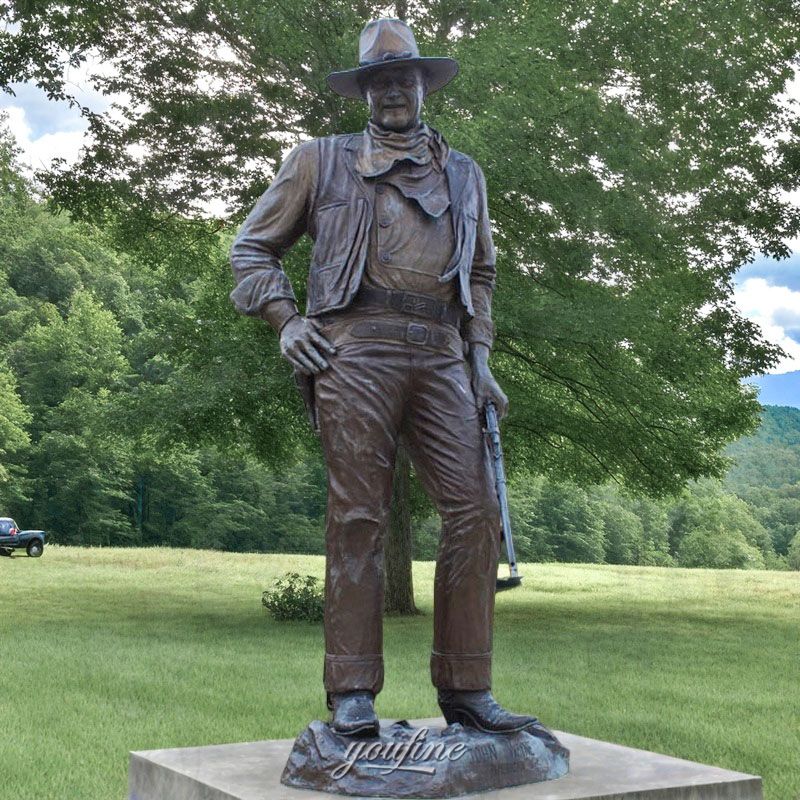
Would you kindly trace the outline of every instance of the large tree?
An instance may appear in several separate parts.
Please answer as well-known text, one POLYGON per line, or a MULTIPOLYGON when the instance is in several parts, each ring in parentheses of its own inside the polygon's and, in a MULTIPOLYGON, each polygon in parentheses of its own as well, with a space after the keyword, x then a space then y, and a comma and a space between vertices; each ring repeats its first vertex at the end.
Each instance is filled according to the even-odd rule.
MULTIPOLYGON (((774 365, 779 354, 737 310, 732 299, 732 275, 758 251, 777 257, 787 256, 786 240, 800 231, 800 217, 783 192, 797 187, 800 168, 800 125, 795 108, 778 101, 800 52, 797 0, 766 0, 758 4, 721 4, 711 0, 525 1, 436 0, 395 4, 416 28, 424 52, 452 54, 461 63, 461 75, 446 91, 430 98, 426 118, 481 163, 486 174, 499 257, 495 312, 497 336, 493 368, 512 399, 506 429, 511 465, 583 482, 613 480, 656 495, 677 490, 689 479, 723 473, 722 446, 755 426, 759 404, 740 380, 774 365)), ((362 128, 365 108, 333 96, 323 84, 327 71, 352 64, 359 27, 387 9, 380 3, 230 0, 133 0, 92 3, 5 1, 1 6, 12 25, 0 37, 0 84, 34 80, 54 97, 71 96, 64 66, 93 63, 97 87, 120 95, 113 113, 90 112, 91 134, 80 164, 41 176, 56 203, 76 214, 93 215, 138 249, 163 241, 178 215, 199 214, 203 201, 224 198, 234 224, 269 182, 289 144, 302 138, 362 128)), ((282 439, 288 414, 300 421, 300 405, 289 398, 288 368, 268 351, 277 349, 253 320, 236 319, 225 299, 226 278, 219 271, 197 277, 201 304, 185 341, 188 364, 198 371, 211 362, 220 386, 197 397, 196 415, 224 435, 261 431, 262 454, 282 439)), ((171 256, 188 274, 197 267, 191 248, 212 227, 200 222, 171 256)), ((307 249, 301 246, 285 263, 301 298, 307 249)))

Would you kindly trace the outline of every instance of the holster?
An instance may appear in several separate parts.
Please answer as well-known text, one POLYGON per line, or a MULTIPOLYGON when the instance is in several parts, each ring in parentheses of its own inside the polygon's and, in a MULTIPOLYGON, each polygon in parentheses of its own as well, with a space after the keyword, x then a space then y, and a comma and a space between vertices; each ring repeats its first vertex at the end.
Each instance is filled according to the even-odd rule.
POLYGON ((320 431, 319 427, 314 394, 314 375, 304 374, 295 368, 294 373, 295 381, 304 403, 309 421, 315 434, 319 435, 320 431))

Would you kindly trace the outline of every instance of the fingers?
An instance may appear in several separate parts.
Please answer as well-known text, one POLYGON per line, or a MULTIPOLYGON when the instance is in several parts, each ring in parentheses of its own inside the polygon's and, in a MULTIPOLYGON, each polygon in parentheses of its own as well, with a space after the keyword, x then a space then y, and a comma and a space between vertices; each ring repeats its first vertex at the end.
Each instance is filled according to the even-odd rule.
POLYGON ((482 411, 490 400, 495 405, 498 417, 502 418, 508 413, 509 402, 507 397, 494 380, 485 380, 480 377, 476 377, 472 382, 473 391, 477 408, 482 411))
POLYGON ((506 417, 509 407, 509 402, 507 397, 503 394, 501 399, 497 398, 496 402, 498 407, 498 413, 500 418, 506 417))
POLYGON ((507 415, 509 404, 508 398, 496 383, 495 384, 491 391, 491 399, 495 404, 499 418, 502 418, 507 415))
POLYGON ((298 352, 294 354, 287 354, 286 356, 292 365, 299 369, 304 374, 308 375, 315 374, 321 370, 302 352, 298 352))
POLYGON ((325 351, 331 354, 336 354, 336 348, 323 335, 312 329, 309 332, 309 339, 316 347, 325 351))
POLYGON ((313 343, 307 340, 301 340, 300 345, 304 352, 303 354, 316 366, 315 371, 320 371, 328 368, 328 363, 321 353, 316 348, 313 343))
POLYGON ((482 391, 480 387, 474 392, 476 405, 477 409, 482 412, 485 408, 488 401, 492 399, 490 395, 484 390, 482 391))
POLYGON ((309 374, 316 374, 328 368, 329 364, 325 359, 313 346, 300 343, 286 352, 285 355, 292 363, 302 368, 309 374))
POLYGON ((295 335, 289 337, 282 348, 282 352, 292 365, 305 374, 316 374, 328 368, 329 364, 321 351, 326 351, 331 354, 336 352, 335 347, 310 324, 306 324, 304 328, 295 335))

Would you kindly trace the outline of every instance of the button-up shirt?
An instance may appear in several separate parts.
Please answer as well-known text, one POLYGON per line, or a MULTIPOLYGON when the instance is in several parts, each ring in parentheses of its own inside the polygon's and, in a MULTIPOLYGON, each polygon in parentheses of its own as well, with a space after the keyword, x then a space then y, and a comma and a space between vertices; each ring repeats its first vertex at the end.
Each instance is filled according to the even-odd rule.
MULTIPOLYGON (((437 217, 426 213, 416 200, 405 196, 399 187, 392 182, 392 177, 403 172, 410 172, 420 167, 408 161, 402 161, 389 172, 371 180, 375 181, 375 204, 370 246, 368 250, 365 279, 367 283, 385 288, 409 291, 428 295, 447 302, 456 302, 455 281, 439 282, 453 253, 454 239, 452 215, 448 206, 437 217)), ((439 172, 443 185, 441 189, 446 196, 447 189, 445 175, 439 172)))

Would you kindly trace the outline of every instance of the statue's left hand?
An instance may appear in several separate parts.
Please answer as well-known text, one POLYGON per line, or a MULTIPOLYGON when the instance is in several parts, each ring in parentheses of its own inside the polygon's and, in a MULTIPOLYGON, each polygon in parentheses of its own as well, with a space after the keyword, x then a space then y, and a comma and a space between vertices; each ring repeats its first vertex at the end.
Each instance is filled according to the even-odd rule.
POLYGON ((469 357, 472 387, 478 410, 482 412, 487 402, 492 401, 495 405, 498 416, 503 417, 507 413, 509 402, 507 397, 493 376, 488 365, 490 350, 489 346, 480 342, 475 342, 470 345, 469 352, 469 357))
POLYGON ((489 401, 494 402, 499 418, 505 416, 508 410, 509 401, 487 366, 473 364, 472 377, 472 386, 478 409, 482 410, 489 401))

